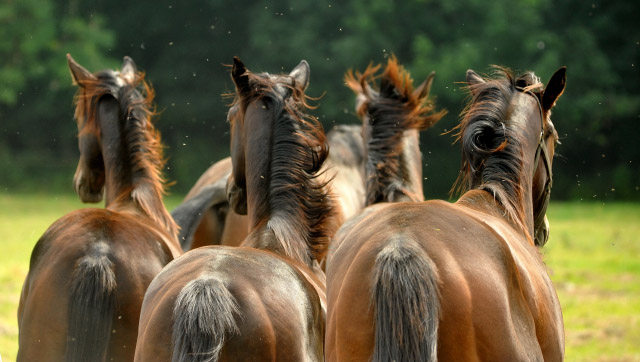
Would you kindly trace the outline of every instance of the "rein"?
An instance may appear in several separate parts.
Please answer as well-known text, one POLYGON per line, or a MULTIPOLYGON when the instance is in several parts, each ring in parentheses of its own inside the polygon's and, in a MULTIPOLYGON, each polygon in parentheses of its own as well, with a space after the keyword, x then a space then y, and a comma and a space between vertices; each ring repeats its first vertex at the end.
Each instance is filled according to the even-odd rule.
POLYGON ((530 91, 521 90, 524 92, 532 96, 536 101, 540 112, 542 127, 538 144, 535 155, 532 177, 535 175, 541 156, 548 176, 545 183, 541 200, 542 204, 534 214, 534 241, 536 246, 542 246, 547 242, 547 238, 543 236, 539 238, 539 231, 541 231, 544 226, 544 219, 546 215, 546 211, 550 200, 550 196, 552 185, 552 175, 551 162, 544 136, 545 126, 543 109, 540 101, 538 97, 530 91))

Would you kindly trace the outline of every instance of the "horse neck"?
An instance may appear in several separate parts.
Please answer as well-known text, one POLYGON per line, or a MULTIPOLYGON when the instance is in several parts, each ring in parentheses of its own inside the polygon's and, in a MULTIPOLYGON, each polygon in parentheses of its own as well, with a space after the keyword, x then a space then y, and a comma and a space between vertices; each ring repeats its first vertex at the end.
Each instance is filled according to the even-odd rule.
POLYGON ((400 174, 411 199, 410 201, 424 201, 424 197, 422 179, 422 154, 420 148, 419 130, 414 129, 404 131, 403 140, 403 146, 400 155, 400 174))
MULTIPOLYGON (((367 158, 366 165, 367 193, 367 206, 379 202, 424 201, 422 182, 422 158, 419 141, 419 131, 415 129, 406 129, 402 121, 394 121, 392 126, 385 124, 379 126, 390 128, 390 130, 380 130, 370 129, 367 138, 367 158)), ((368 127, 377 127, 375 124, 368 127)))
MULTIPOLYGON (((534 222, 535 224, 534 216, 533 193, 533 170, 534 156, 530 160, 525 156, 524 171, 521 175, 521 182, 523 189, 522 199, 520 200, 524 218, 524 225, 528 234, 533 241, 534 233, 534 222)), ((535 153, 535 146, 532 151, 528 153, 535 153)))
MULTIPOLYGON (((523 161, 522 172, 519 173, 517 182, 521 185, 522 189, 521 197, 519 201, 523 217, 523 225, 528 236, 533 240, 534 234, 534 224, 533 185, 533 180, 536 154, 541 130, 538 122, 532 120, 530 116, 536 116, 540 113, 537 102, 532 112, 531 110, 528 116, 520 118, 525 120, 524 124, 516 125, 522 128, 524 136, 522 140, 521 156, 523 161)), ((532 97, 523 93, 517 93, 517 101, 521 105, 525 102, 532 102, 532 97)), ((522 106, 518 109, 528 109, 522 106)))
MULTIPOLYGON (((519 117, 525 120, 524 124, 511 125, 511 127, 520 127, 520 130, 513 130, 516 134, 523 133, 524 136, 519 143, 519 149, 512 150, 513 154, 521 163, 518 169, 505 177, 499 174, 488 182, 484 175, 488 172, 483 171, 477 180, 472 180, 472 184, 476 185, 492 194, 493 198, 500 201, 505 210, 503 217, 514 226, 523 231, 532 242, 534 234, 534 217, 533 194, 532 188, 535 154, 540 134, 540 129, 527 124, 529 117, 519 117), (504 179, 508 179, 518 188, 514 191, 505 185, 504 179)), ((489 165, 491 157, 503 158, 502 154, 488 157, 484 164, 489 165)))
POLYGON ((248 215, 252 231, 251 236, 245 241, 245 245, 268 250, 290 257, 311 267, 313 266, 313 254, 310 244, 312 237, 311 227, 307 224, 303 202, 300 198, 301 191, 306 192, 306 186, 291 182, 290 171, 295 168, 294 164, 283 167, 293 157, 290 143, 278 141, 283 138, 292 137, 298 130, 291 120, 261 111, 262 117, 245 118, 244 131, 244 146, 248 215))
POLYGON ((105 98, 99 101, 97 119, 100 135, 102 154, 105 170, 105 206, 108 207, 116 201, 120 199, 123 194, 133 188, 132 169, 127 147, 124 127, 124 123, 119 116, 119 106, 117 102, 114 98, 105 98))
MULTIPOLYGON (((132 146, 132 141, 140 141, 141 135, 133 135, 131 128, 127 131, 127 123, 134 120, 121 120, 118 116, 119 105, 112 103, 106 106, 116 108, 106 113, 99 112, 98 121, 100 127, 102 152, 105 170, 105 208, 117 210, 133 210, 147 216, 159 224, 172 236, 177 236, 177 226, 167 211, 162 201, 162 183, 157 172, 153 168, 154 162, 144 162, 144 157, 158 157, 148 150, 143 143, 132 146), (146 154, 133 156, 133 152, 143 152, 146 154), (106 117, 100 117, 102 113, 106 117)), ((146 130, 137 130, 142 133, 146 130)), ((112 98, 110 102, 116 102, 112 98)))
POLYGON ((269 116, 263 119, 257 120, 245 119, 245 126, 242 131, 244 134, 244 149, 246 181, 247 205, 247 212, 250 228, 255 229, 262 223, 270 218, 269 199, 269 188, 271 176, 271 170, 270 170, 273 145, 272 144, 272 125, 273 121, 269 116))

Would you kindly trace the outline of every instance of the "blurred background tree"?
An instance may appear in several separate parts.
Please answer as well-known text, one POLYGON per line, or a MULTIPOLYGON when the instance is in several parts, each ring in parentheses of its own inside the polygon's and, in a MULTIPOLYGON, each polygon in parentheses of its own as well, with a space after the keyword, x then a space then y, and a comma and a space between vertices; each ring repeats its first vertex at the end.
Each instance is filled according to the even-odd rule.
POLYGON ((455 126, 467 99, 461 83, 468 68, 489 74, 493 63, 521 71, 532 70, 546 82, 557 67, 568 66, 568 86, 552 117, 563 141, 554 164, 554 199, 640 200, 640 158, 640 92, 638 70, 640 31, 633 18, 640 10, 640 3, 616 1, 497 0, 490 2, 475 0, 360 0, 335 2, 323 0, 236 1, 232 2, 196 0, 186 2, 117 0, 92 2, 40 0, 8 0, 0 5, 0 189, 4 192, 37 190, 54 191, 69 190, 77 156, 72 101, 75 90, 71 84, 64 55, 67 51, 90 70, 118 67, 124 55, 131 56, 156 88, 160 128, 168 157, 167 178, 176 182, 173 193, 185 193, 210 164, 228 155, 227 100, 220 95, 234 90, 225 65, 237 54, 252 71, 287 72, 303 58, 310 62, 312 73, 308 94, 319 98, 315 112, 328 130, 335 124, 356 123, 353 94, 343 85, 343 75, 347 69, 364 69, 370 62, 381 63, 392 53, 407 67, 416 82, 421 82, 434 69, 437 74, 432 93, 437 97, 436 104, 450 112, 437 126, 422 135, 426 198, 446 198, 459 169, 460 155, 450 135, 440 135, 455 126))

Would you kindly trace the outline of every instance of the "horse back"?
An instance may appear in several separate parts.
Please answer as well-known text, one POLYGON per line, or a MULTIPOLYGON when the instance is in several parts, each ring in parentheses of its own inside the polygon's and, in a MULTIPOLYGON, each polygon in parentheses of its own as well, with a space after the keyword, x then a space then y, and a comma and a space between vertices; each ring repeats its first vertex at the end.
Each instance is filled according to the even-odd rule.
MULTIPOLYGON (((103 327, 102 337, 94 336, 90 344, 98 349, 105 348, 107 357, 116 360, 132 360, 142 297, 152 279, 173 256, 163 239, 168 238, 166 233, 149 227, 133 217, 101 209, 83 209, 68 214, 52 224, 39 240, 32 253, 29 272, 24 285, 19 308, 20 347, 18 360, 25 361, 39 360, 54 361, 63 360, 65 353, 76 340, 81 340, 80 335, 93 332, 103 327), (85 314, 82 305, 101 305, 102 311, 95 311, 94 315, 85 314), (75 326, 81 329, 73 333, 78 335, 68 335, 75 326)), ((92 359, 101 360, 94 355, 92 359)))
POLYGON ((352 225, 329 260, 327 272, 328 325, 327 338, 327 360, 347 360, 368 359, 373 355, 375 335, 374 311, 372 300, 375 287, 376 261, 391 248, 410 250, 421 249, 426 265, 430 266, 437 284, 439 305, 438 360, 543 360, 561 360, 562 322, 558 301, 536 247, 529 245, 509 224, 498 218, 454 204, 441 201, 430 201, 422 203, 398 203, 381 206, 352 225), (347 349, 339 347, 341 339, 350 334, 356 336, 354 346, 347 349))

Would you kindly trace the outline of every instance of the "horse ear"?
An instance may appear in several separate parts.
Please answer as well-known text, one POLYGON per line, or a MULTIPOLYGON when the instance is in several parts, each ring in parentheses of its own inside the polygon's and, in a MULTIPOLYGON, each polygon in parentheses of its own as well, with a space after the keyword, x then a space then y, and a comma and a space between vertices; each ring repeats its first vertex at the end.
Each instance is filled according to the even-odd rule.
POLYGON ((470 69, 468 69, 466 73, 466 79, 467 85, 471 88, 478 84, 485 83, 485 80, 479 75, 474 71, 470 69))
POLYGON ((557 99, 561 96, 564 91, 566 83, 566 66, 563 66, 556 71, 553 75, 550 80, 545 87, 542 99, 542 105, 544 110, 550 110, 554 106, 557 99))
POLYGON ((83 87, 86 82, 90 80, 96 80, 97 78, 90 72, 86 69, 80 65, 72 58, 70 54, 67 53, 67 59, 69 68, 72 78, 73 84, 83 87))
POLYGON ((360 78, 360 80, 361 94, 367 99, 372 99, 373 91, 373 90, 366 78, 364 76, 360 78))
POLYGON ((289 75, 294 78, 297 84, 301 85, 303 90, 306 89, 309 83, 310 73, 310 67, 306 60, 302 60, 299 65, 294 68, 289 75))
POLYGON ((234 63, 232 67, 232 78, 237 89, 240 94, 247 91, 249 88, 249 82, 248 71, 244 64, 240 60, 238 57, 234 57, 234 63))
POLYGON ((135 75, 137 71, 137 68, 133 60, 129 56, 125 56, 123 60, 123 64, 121 68, 121 74, 124 79, 129 83, 131 84, 133 83, 135 79, 135 75))
POLYGON ((428 97, 435 75, 435 71, 432 71, 426 80, 422 83, 414 90, 413 95, 418 99, 423 99, 427 97, 428 97))

